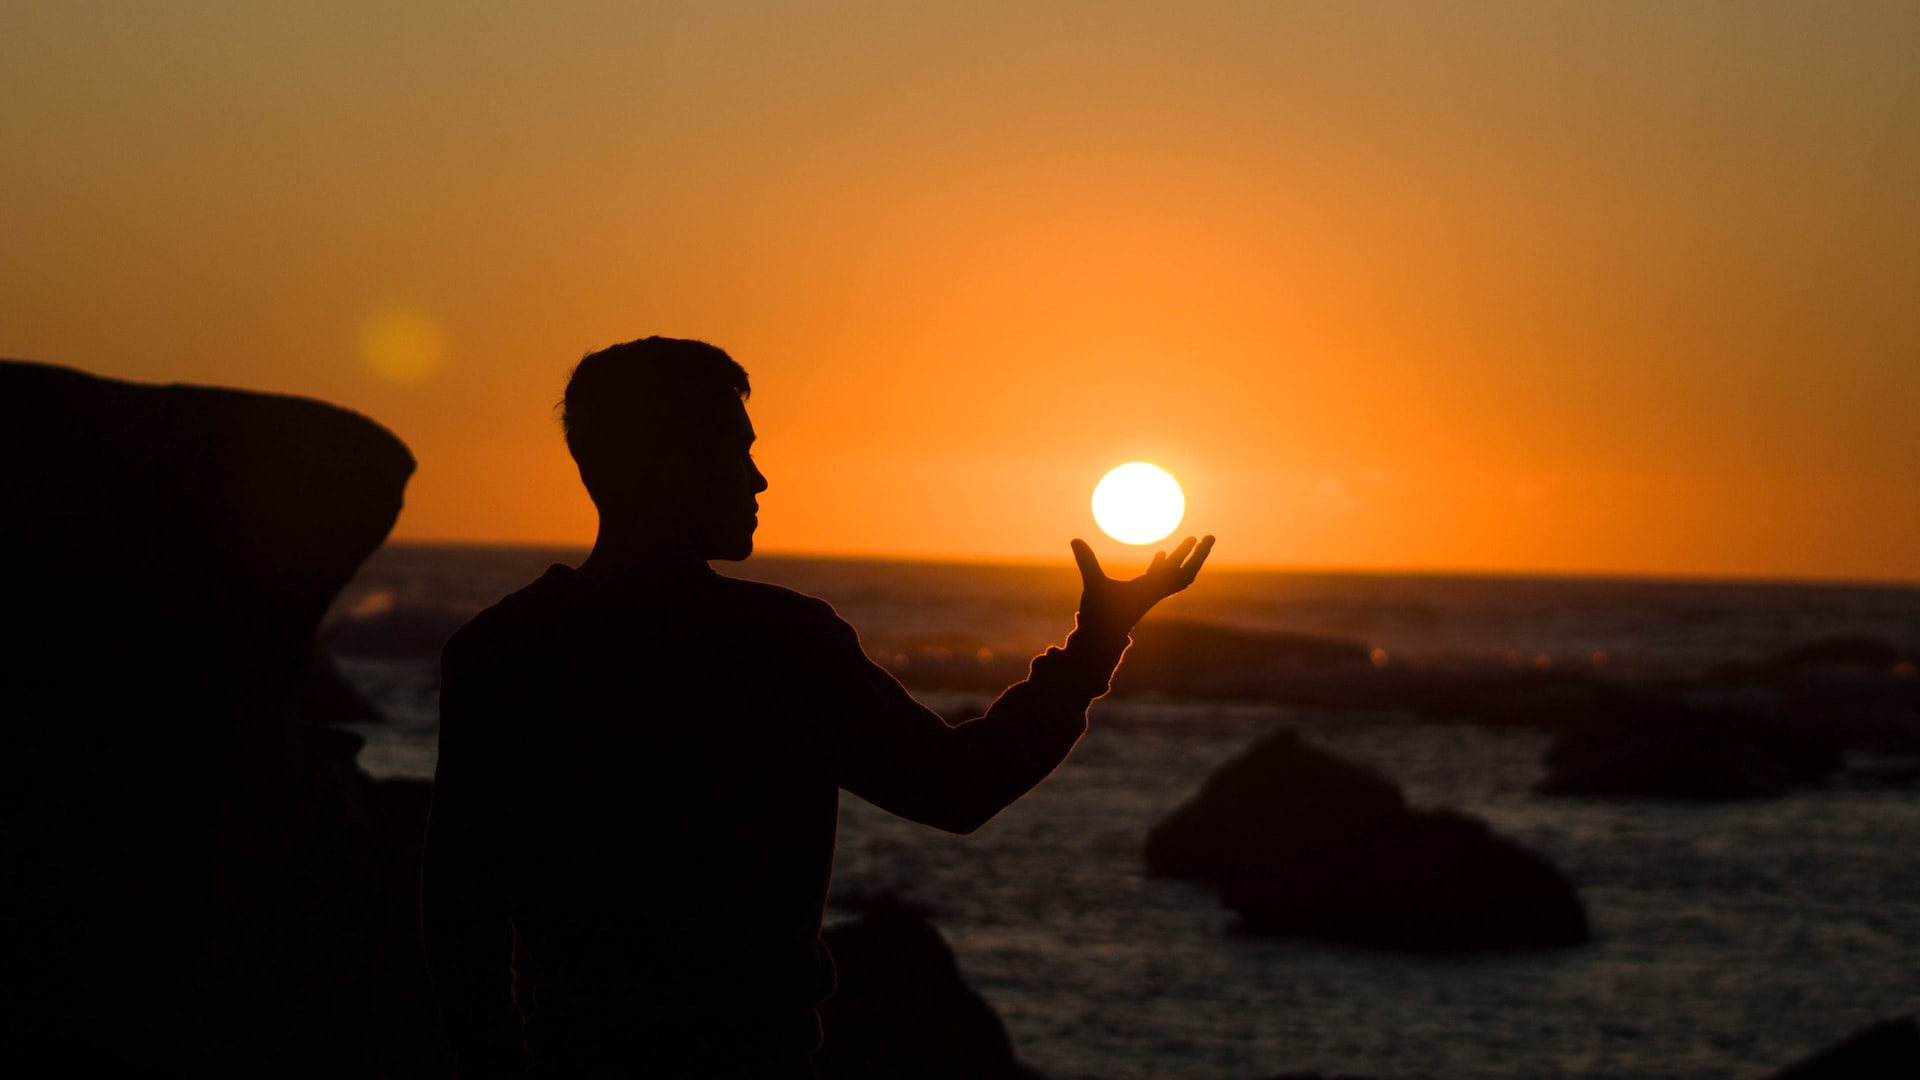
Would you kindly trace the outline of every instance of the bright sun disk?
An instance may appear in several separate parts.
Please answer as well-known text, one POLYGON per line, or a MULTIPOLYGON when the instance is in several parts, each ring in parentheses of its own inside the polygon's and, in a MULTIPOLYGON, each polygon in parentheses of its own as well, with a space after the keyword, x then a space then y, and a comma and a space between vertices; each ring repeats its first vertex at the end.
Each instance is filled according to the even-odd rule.
POLYGON ((1177 528, 1184 516, 1185 500, 1178 482, 1164 470, 1147 462, 1131 462, 1112 469, 1099 481, 1092 494, 1092 512, 1099 527, 1111 537, 1123 543, 1138 545, 1150 544, 1165 538, 1177 528))

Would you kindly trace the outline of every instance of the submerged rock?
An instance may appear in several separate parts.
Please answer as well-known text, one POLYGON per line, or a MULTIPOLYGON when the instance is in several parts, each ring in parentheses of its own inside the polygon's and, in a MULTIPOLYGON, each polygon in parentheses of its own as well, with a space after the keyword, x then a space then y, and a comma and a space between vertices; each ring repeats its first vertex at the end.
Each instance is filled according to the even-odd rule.
POLYGON ((823 1080, 1039 1080, 1039 1075, 1018 1062, 1003 1024, 984 999, 964 983, 952 951, 932 924, 911 911, 881 908, 856 920, 827 928, 823 933, 838 973, 838 989, 820 1010, 825 1041, 816 1063, 823 1080))
POLYGON ((5 1033, 17 1056, 85 1061, 114 1071, 207 1074, 260 1070, 307 1075, 364 1075, 393 1026, 381 1014, 380 994, 418 995, 426 989, 416 950, 398 952, 392 898, 410 885, 380 793, 354 765, 357 737, 315 724, 351 707, 306 693, 327 678, 314 670, 314 631, 335 595, 393 525, 413 462, 403 443, 367 418, 316 401, 214 388, 131 384, 44 365, 0 361, 0 563, 11 578, 0 631, 0 712, 15 765, 4 788, 15 985, 5 1033))
POLYGON ((1196 879, 1215 884, 1224 903, 1241 915, 1243 931, 1259 935, 1308 937, 1368 947, 1420 952, 1556 947, 1584 943, 1590 935, 1583 906, 1571 881, 1542 857, 1494 834, 1478 821, 1454 813, 1409 811, 1396 785, 1301 742, 1295 734, 1283 731, 1267 738, 1215 773, 1198 795, 1152 832, 1148 844, 1149 868, 1155 874, 1196 879))

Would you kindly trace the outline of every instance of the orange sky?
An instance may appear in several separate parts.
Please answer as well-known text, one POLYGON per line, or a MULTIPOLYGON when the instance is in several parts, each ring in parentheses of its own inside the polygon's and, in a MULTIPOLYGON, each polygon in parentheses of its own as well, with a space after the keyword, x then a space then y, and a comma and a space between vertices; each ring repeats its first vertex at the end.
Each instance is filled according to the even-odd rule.
POLYGON ((1187 485, 1190 529, 1219 533, 1222 565, 1920 579, 1920 4, 978 3, 961 4, 340 4, 266 14, 250 3, 7 4, 0 15, 0 352, 136 379, 201 381, 314 395, 367 412, 406 439, 421 461, 399 537, 587 542, 593 525, 550 412, 570 364, 589 349, 649 333, 702 337, 730 350, 752 373, 764 471, 762 550, 1065 560, 1067 537, 1092 533, 1087 497, 1104 469, 1132 458, 1159 462, 1187 485))

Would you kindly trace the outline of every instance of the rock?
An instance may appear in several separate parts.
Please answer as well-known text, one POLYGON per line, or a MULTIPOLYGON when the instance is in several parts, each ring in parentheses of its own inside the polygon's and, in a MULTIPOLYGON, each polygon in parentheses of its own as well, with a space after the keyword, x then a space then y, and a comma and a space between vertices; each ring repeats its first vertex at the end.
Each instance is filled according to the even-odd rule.
POLYGON ((838 990, 820 1009, 825 1040, 816 1062, 823 1080, 1038 1080, 1039 1075, 1016 1061, 1006 1029, 988 1003, 963 982, 953 953, 934 926, 910 912, 880 909, 848 923, 831 926, 823 933, 838 971, 838 990))
POLYGON ((1200 621, 1171 618, 1146 621, 1134 631, 1134 643, 1115 678, 1115 692, 1154 692, 1186 697, 1270 698, 1297 676, 1336 672, 1371 671, 1370 650, 1363 644, 1340 639, 1244 629, 1200 621))
POLYGON ((14 765, 4 789, 15 985, 33 987, 6 1012, 6 1036, 19 1057, 83 1060, 111 1071, 213 1074, 260 1069, 311 1075, 364 1075, 383 1031, 374 990, 392 959, 379 944, 392 930, 394 890, 408 887, 376 789, 354 765, 357 737, 316 724, 340 709, 302 696, 314 682, 314 631, 334 596, 392 526, 413 461, 403 444, 372 421, 316 401, 204 387, 136 385, 40 364, 0 362, 0 563, 11 577, 0 624, 4 727, 14 765))
POLYGON ((1149 870, 1153 875, 1219 882, 1249 864, 1290 864, 1354 844, 1362 836, 1391 828, 1409 815, 1401 793, 1395 785, 1359 767, 1303 744, 1294 732, 1280 730, 1219 768, 1196 796, 1150 832, 1146 852, 1149 870))
POLYGON ((1148 845, 1149 868, 1153 873, 1214 883, 1224 903, 1240 914, 1243 931, 1258 935, 1314 938, 1367 947, 1419 952, 1560 947, 1590 939, 1585 913, 1573 883, 1543 858, 1491 833, 1482 823, 1454 813, 1410 811, 1392 783, 1314 748, 1284 730, 1268 738, 1219 770, 1196 797, 1151 833, 1148 845))
POLYGON ((1622 796, 1694 800, 1719 800, 1779 796, 1797 785, 1815 783, 1843 765, 1838 748, 1811 725, 1789 726, 1763 714, 1735 709, 1712 709, 1646 694, 1609 689, 1592 715, 1562 731, 1546 755, 1549 774, 1539 790, 1550 794, 1622 796))
POLYGON ((427 658, 437 660, 448 639, 477 612, 469 610, 442 606, 408 606, 368 615, 347 615, 331 621, 321 629, 320 639, 330 653, 343 656, 427 658))
POLYGON ((1158 693, 1183 697, 1255 700, 1324 710, 1411 713, 1437 722, 1556 727, 1588 710, 1595 690, 1592 676, 1574 672, 1468 664, 1433 666, 1393 663, 1386 653, 1349 639, 1246 629, 1192 620, 1154 619, 1135 629, 1134 644, 1114 680, 1115 693, 1158 693))
POLYGON ((1702 731, 1639 731, 1589 730, 1563 735, 1549 751, 1550 776, 1539 787, 1544 794, 1595 795, 1694 800, 1717 800, 1773 797, 1785 794, 1793 785, 1790 771, 1747 741, 1702 731))
POLYGON ((1585 913, 1572 882, 1541 856, 1493 834, 1483 823, 1452 812, 1415 812, 1384 830, 1364 834, 1349 845, 1323 850, 1306 859, 1243 864, 1219 883, 1222 902, 1240 914, 1244 932, 1264 936, 1313 938, 1377 948, 1420 953, 1562 947, 1583 943, 1591 938, 1585 913))
POLYGON ((931 920, 937 913, 932 905, 903 894, 896 889, 854 889, 844 892, 834 892, 830 898, 830 906, 855 915, 888 914, 902 915, 922 920, 931 920))
POLYGON ((385 722, 387 717, 365 697, 342 673, 334 656, 325 649, 317 647, 311 656, 308 667, 295 693, 301 719, 311 724, 376 724, 385 722))
POLYGON ((1805 643, 1772 656, 1761 663, 1761 670, 1770 674, 1798 673, 1811 669, 1848 669, 1874 671, 1888 669, 1901 662, 1902 657, 1897 649, 1889 643, 1869 638, 1830 638, 1805 643))
POLYGON ((1907 1080, 1920 1075, 1920 1025, 1912 1015, 1876 1023, 1855 1033, 1841 1042, 1774 1074, 1770 1080, 1907 1080))

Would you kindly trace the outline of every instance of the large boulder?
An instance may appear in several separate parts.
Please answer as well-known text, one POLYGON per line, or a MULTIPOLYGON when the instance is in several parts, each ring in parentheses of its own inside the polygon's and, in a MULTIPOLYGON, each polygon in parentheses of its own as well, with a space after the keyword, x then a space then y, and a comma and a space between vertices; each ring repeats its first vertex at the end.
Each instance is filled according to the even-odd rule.
POLYGON ((1149 869, 1156 874, 1208 881, 1241 917, 1241 930, 1256 935, 1312 938, 1368 947, 1417 952, 1556 947, 1584 943, 1590 936, 1586 915, 1572 882, 1542 857, 1498 836, 1476 821, 1455 813, 1410 811, 1392 783, 1305 744, 1295 734, 1281 730, 1217 771, 1197 796, 1151 833, 1148 845, 1149 869))
POLYGON ((1481 821, 1445 811, 1413 813, 1386 830, 1363 835, 1353 844, 1297 861, 1249 861, 1219 883, 1222 902, 1240 914, 1244 932, 1263 936, 1302 937, 1416 953, 1563 947, 1583 943, 1590 935, 1584 908, 1571 881, 1543 857, 1492 833, 1481 821))
POLYGON ((13 760, 4 783, 15 992, 5 1020, 9 1046, 122 1072, 363 1074, 385 1023, 372 1003, 383 970, 418 966, 417 949, 392 937, 392 898, 408 877, 380 791, 355 767, 356 737, 316 724, 314 631, 334 596, 393 525, 413 462, 403 443, 367 418, 316 401, 205 387, 136 385, 39 364, 0 361, 0 566, 10 578, 0 624, 4 724, 13 760))
POLYGON ((1398 786, 1342 759, 1307 746, 1291 731, 1282 730, 1259 742, 1218 769, 1199 793, 1150 831, 1146 851, 1149 871, 1156 876, 1222 882, 1252 865, 1287 865, 1312 860, 1327 852, 1347 849, 1364 838, 1394 827, 1409 817, 1408 809, 1398 786))
POLYGON ((963 981, 954 954, 936 929, 914 911, 884 906, 853 921, 829 927, 823 934, 838 970, 838 989, 820 1009, 825 1039, 816 1061, 823 1080, 1039 1080, 1038 1075, 1018 1062, 1005 1028, 989 1004, 963 981))

